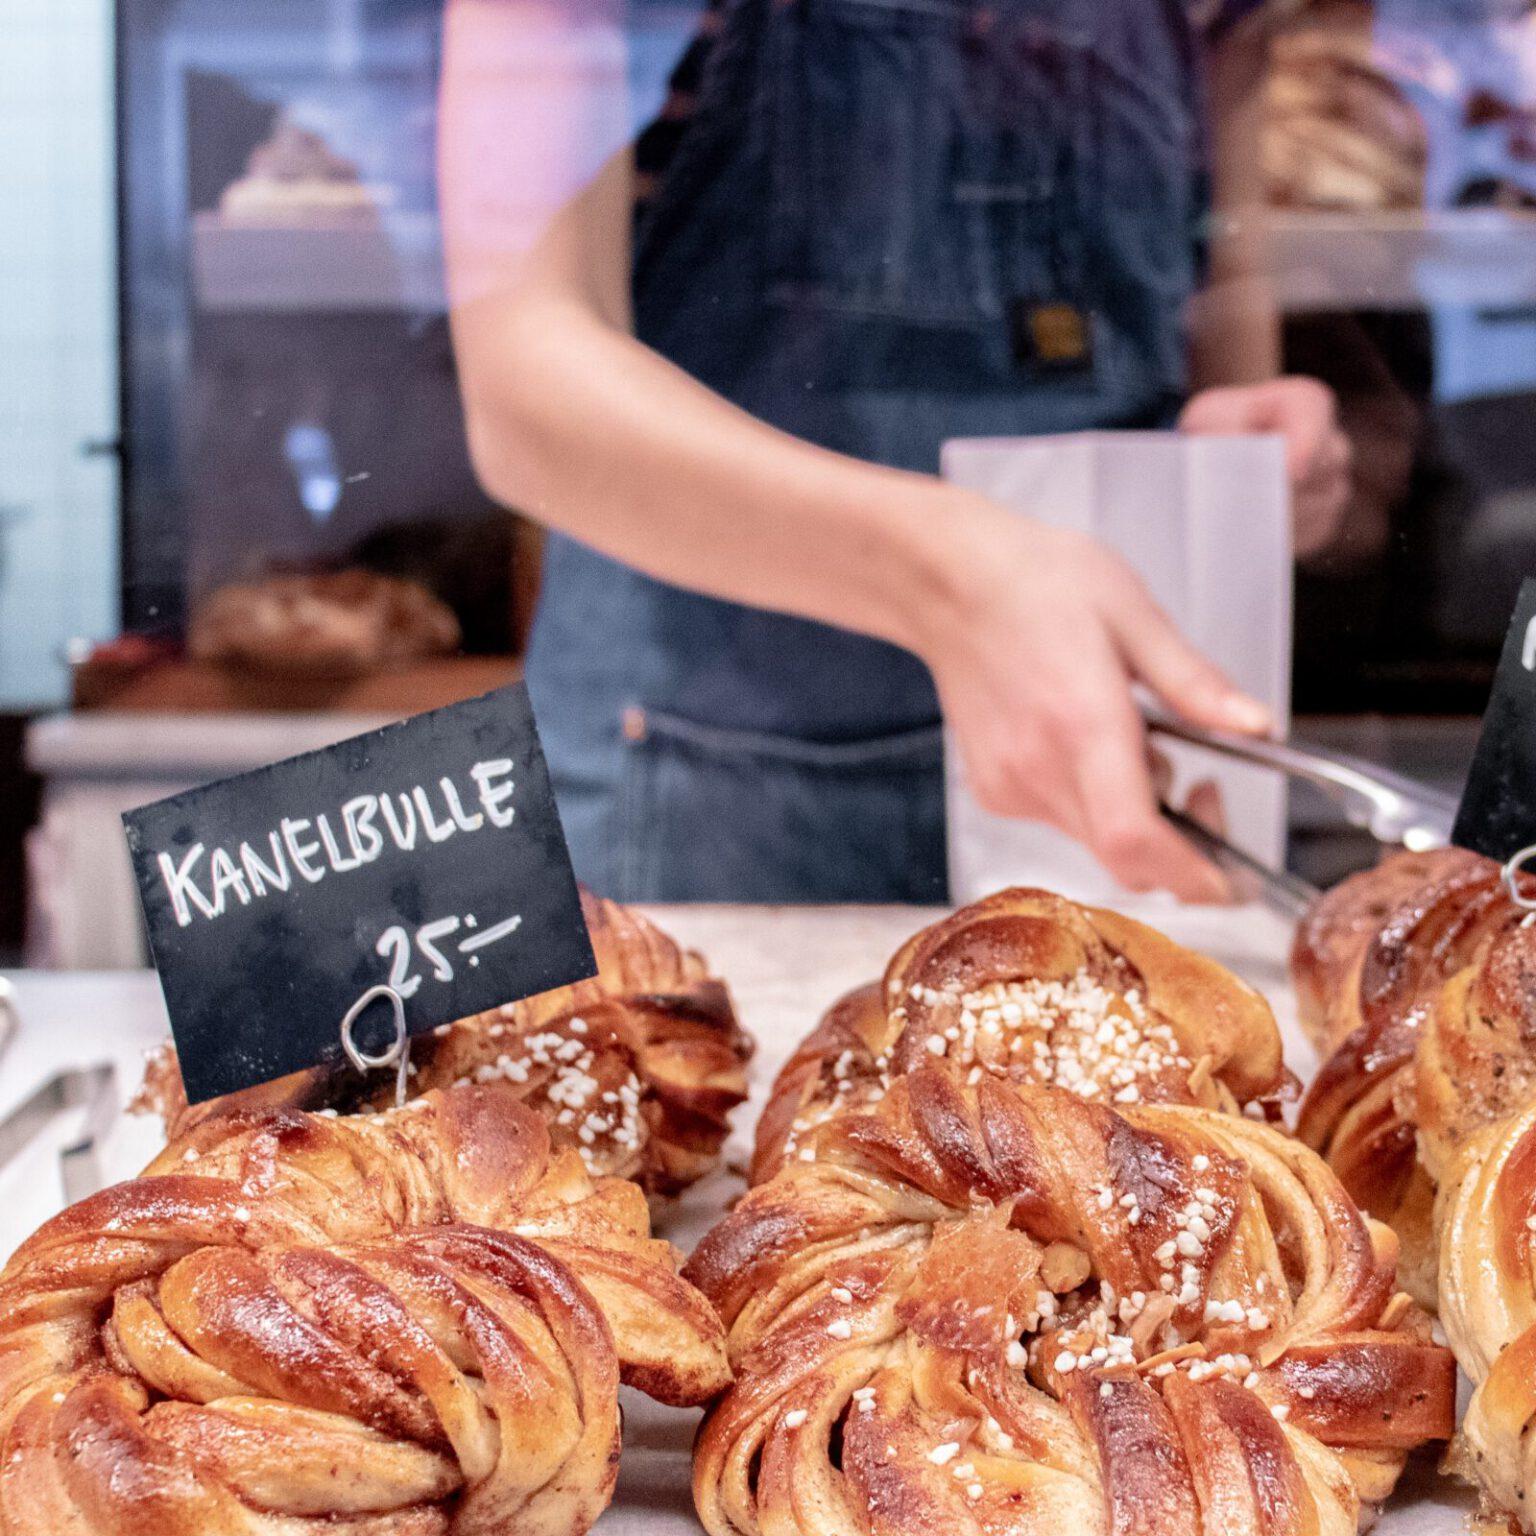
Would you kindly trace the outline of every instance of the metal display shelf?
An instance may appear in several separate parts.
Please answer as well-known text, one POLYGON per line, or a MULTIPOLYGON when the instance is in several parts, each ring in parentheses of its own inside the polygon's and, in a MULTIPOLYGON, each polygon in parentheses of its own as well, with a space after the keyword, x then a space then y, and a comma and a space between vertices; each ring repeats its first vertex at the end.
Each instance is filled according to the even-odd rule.
POLYGON ((199 309, 212 312, 418 311, 443 312, 446 304, 439 225, 435 214, 414 212, 383 212, 367 218, 262 223, 225 220, 219 213, 195 214, 192 232, 192 287, 199 309))
POLYGON ((1389 213, 1272 212, 1267 219, 1267 239, 1273 283, 1279 305, 1287 312, 1380 309, 1414 310, 1436 305, 1461 305, 1487 309, 1508 309, 1536 305, 1536 214, 1487 208, 1389 213))

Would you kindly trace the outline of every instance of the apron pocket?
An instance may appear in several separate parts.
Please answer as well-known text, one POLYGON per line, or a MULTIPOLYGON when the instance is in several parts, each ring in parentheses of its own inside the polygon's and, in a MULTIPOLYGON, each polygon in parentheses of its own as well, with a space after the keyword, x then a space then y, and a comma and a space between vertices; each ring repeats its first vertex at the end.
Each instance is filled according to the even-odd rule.
POLYGON ((624 713, 625 761, 617 861, 622 879, 621 899, 756 902, 942 902, 946 891, 941 729, 934 727, 845 743, 819 743, 781 735, 709 726, 662 712, 632 708, 624 713))

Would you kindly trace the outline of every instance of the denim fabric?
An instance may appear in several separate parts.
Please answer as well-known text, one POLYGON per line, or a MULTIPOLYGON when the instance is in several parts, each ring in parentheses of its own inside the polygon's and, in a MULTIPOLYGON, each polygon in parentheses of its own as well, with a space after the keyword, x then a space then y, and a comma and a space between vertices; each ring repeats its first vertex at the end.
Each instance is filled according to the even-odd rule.
MULTIPOLYGON (((1197 281, 1204 205, 1199 87, 1190 22, 1177 0, 729 0, 692 121, 636 227, 633 284, 637 336, 745 410, 806 440, 871 461, 932 472, 946 438, 1165 425, 1185 389, 1182 307, 1197 281), (1072 368, 1038 364, 1016 346, 1016 315, 1046 304, 1067 304, 1089 317, 1092 357, 1072 368)), ((628 899, 939 900, 945 892, 941 749, 933 681, 912 654, 847 631, 714 600, 649 579, 566 538, 551 538, 528 674, 567 832, 583 879, 628 899)))

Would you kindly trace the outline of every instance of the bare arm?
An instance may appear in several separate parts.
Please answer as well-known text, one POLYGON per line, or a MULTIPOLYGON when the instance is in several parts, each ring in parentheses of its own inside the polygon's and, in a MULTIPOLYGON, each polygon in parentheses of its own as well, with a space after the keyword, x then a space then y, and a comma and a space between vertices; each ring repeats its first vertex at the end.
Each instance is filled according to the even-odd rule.
POLYGON ((1208 70, 1212 149, 1211 180, 1214 221, 1208 286, 1192 305, 1193 376, 1197 388, 1258 382, 1278 376, 1281 364, 1279 317, 1270 281, 1262 161, 1263 102, 1268 61, 1268 22, 1261 11, 1236 25, 1214 46, 1208 70))
POLYGON ((633 191, 629 156, 617 152, 583 190, 536 218, 531 239, 510 239, 502 209, 506 186, 524 186, 516 151, 531 152, 540 167, 575 144, 590 113, 575 79, 564 94, 545 90, 530 117, 485 61, 507 55, 569 12, 558 0, 449 0, 441 129, 442 179, 456 350, 464 384, 471 450, 481 479, 495 497, 658 578, 716 596, 840 625, 906 646, 930 664, 976 791, 995 810, 1050 821, 1088 842, 1125 882, 1209 896, 1221 893, 1222 879, 1156 815, 1131 680, 1142 680, 1188 716, 1235 729, 1263 728, 1265 713, 1187 646, 1122 561, 1092 541, 1035 524, 934 478, 870 465, 801 442, 743 413, 633 338, 628 327, 628 237, 633 191))
POLYGON ((1271 282, 1262 147, 1265 94, 1269 64, 1269 19, 1262 9, 1235 26, 1217 44, 1210 62, 1214 227, 1208 287, 1191 306, 1192 375, 1199 389, 1180 419, 1185 431, 1213 433, 1276 432, 1285 438, 1291 487, 1295 552, 1304 559, 1332 548, 1351 505, 1353 450, 1338 421, 1338 404, 1331 390, 1316 379, 1283 375, 1279 311, 1271 282))
POLYGON ((835 623, 913 648, 921 644, 913 619, 944 601, 947 569, 935 546, 947 523, 976 522, 991 512, 938 482, 829 453, 767 426, 705 388, 629 334, 629 229, 634 193, 631 156, 619 149, 590 184, 562 205, 524 211, 539 228, 527 251, 509 250, 506 227, 495 218, 504 184, 520 175, 516 152, 488 153, 491 145, 537 144, 540 159, 579 160, 575 139, 590 120, 575 80, 562 96, 541 92, 532 123, 514 90, 484 63, 508 52, 507 33, 562 27, 549 8, 504 0, 452 0, 448 10, 442 118, 442 180, 456 350, 463 379, 471 453, 482 482, 492 496, 655 577, 711 595, 835 623))

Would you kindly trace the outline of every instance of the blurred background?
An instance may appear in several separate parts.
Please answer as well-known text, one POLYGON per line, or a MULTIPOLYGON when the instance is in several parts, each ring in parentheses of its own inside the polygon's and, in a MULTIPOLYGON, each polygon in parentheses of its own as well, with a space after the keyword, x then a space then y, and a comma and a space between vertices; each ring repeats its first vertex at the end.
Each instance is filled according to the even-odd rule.
MULTIPOLYGON (((488 502, 470 471, 447 327, 434 169, 441 6, 421 0, 11 0, 0 64, 0 754, 0 962, 92 967, 133 963, 140 951, 131 894, 91 872, 123 805, 293 751, 512 680, 538 586, 538 535, 488 502)), ((1286 365, 1335 387, 1362 469, 1346 544, 1297 576, 1294 699, 1299 733, 1452 786, 1465 763, 1519 579, 1536 566, 1536 17, 1527 5, 1486 0, 1330 0, 1284 7, 1262 100, 1269 276, 1284 316, 1286 365)), ((700 17, 683 0, 636 0, 627 48, 594 27, 588 64, 638 130, 653 117, 700 17)), ((1295 800, 1292 861, 1324 881, 1357 855, 1325 807, 1295 800)), ((513 87, 536 90, 547 59, 515 60, 513 87)))

